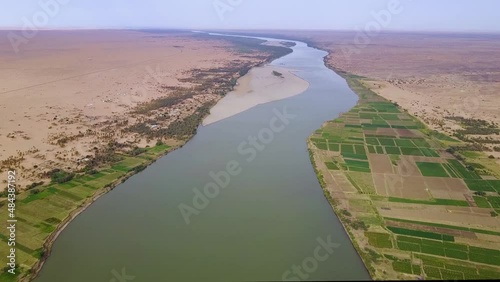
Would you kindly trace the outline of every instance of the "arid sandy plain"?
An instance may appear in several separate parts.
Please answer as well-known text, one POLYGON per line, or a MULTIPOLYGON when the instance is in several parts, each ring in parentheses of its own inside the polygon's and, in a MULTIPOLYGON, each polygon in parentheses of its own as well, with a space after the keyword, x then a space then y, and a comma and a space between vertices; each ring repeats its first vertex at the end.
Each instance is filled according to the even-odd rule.
MULTIPOLYGON (((7 31, 0 31, 0 110, 0 159, 3 171, 10 166, 17 167, 20 174, 18 189, 43 178, 41 172, 56 168, 73 171, 83 167, 86 157, 108 141, 110 132, 118 142, 125 142, 142 147, 153 144, 156 140, 147 140, 141 135, 121 131, 124 127, 145 118, 128 114, 136 106, 160 97, 168 96, 180 89, 190 89, 197 86, 199 81, 211 79, 230 80, 235 74, 224 70, 255 66, 263 62, 263 55, 238 53, 230 42, 217 38, 200 38, 189 32, 152 33, 135 31, 41 31, 16 54, 7 39, 7 31), (194 78, 197 73, 201 78, 194 78)), ((168 115, 169 119, 164 126, 173 121, 180 120, 196 111, 204 103, 218 101, 222 96, 217 93, 220 89, 220 83, 213 83, 169 108, 161 115, 168 115)), ((175 140, 163 140, 174 146, 175 140)))
POLYGON ((497 93, 500 88, 500 68, 494 66, 499 66, 500 50, 500 36, 484 35, 450 34, 382 34, 373 38, 371 43, 357 46, 344 42, 333 45, 325 40, 321 42, 317 39, 319 45, 326 49, 334 51, 328 58, 328 63, 340 69, 377 80, 373 88, 377 89, 381 95, 390 100, 397 102, 412 113, 423 118, 433 125, 432 118, 442 119, 444 115, 454 115, 467 116, 500 122, 500 115, 498 108, 500 97, 497 93))

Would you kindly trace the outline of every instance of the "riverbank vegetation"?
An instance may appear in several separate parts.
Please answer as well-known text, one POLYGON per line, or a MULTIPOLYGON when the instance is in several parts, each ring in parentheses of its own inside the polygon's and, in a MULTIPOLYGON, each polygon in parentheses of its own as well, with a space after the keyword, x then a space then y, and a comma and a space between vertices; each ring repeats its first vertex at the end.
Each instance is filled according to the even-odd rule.
MULTIPOLYGON (((154 147, 142 149, 140 153, 134 153, 135 156, 120 154, 120 161, 106 167, 102 167, 99 172, 73 174, 60 170, 56 170, 51 173, 53 181, 49 186, 37 186, 36 193, 32 193, 35 189, 19 193, 16 200, 16 218, 21 227, 16 230, 16 260, 19 265, 18 270, 22 275, 14 276, 7 273, 0 274, 0 281, 16 281, 20 278, 32 275, 41 259, 46 258, 50 253, 51 239, 58 227, 63 225, 71 220, 78 209, 90 204, 99 195, 108 191, 132 175, 142 170, 149 164, 173 148, 167 145, 159 145, 154 147)), ((7 210, 4 206, 6 202, 1 202, 0 217, 8 218, 7 210)), ((3 229, 0 233, 0 239, 5 245, 8 238, 6 233, 3 229)), ((7 257, 7 248, 0 248, 0 256, 7 257)))
MULTIPOLYGON (((469 144, 429 129, 421 122, 394 104, 377 95, 363 84, 365 78, 353 76, 339 71, 360 98, 356 106, 335 120, 327 122, 309 138, 309 146, 312 163, 325 194, 345 228, 372 277, 377 279, 493 279, 500 276, 500 253, 498 246, 500 231, 495 217, 500 211, 500 167, 492 160, 469 144)), ((475 126, 474 133, 495 130, 496 125, 484 121, 459 119, 468 126, 475 126)))
MULTIPOLYGON (((259 56, 264 60, 264 63, 269 63, 274 60, 289 54, 294 51, 288 47, 296 46, 294 43, 287 44, 287 47, 276 46, 261 44, 267 42, 264 40, 252 38, 236 37, 225 37, 222 39, 229 41, 235 46, 233 50, 240 53, 257 54, 264 54, 259 56)), ((202 34, 199 36, 208 36, 202 34)))

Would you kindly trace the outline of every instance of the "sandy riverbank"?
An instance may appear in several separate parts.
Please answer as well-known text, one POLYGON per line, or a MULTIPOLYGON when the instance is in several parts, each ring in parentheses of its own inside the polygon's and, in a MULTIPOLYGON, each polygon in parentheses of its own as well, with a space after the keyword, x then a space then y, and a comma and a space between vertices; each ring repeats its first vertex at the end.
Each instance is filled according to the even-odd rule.
POLYGON ((203 125, 206 126, 238 114, 254 107, 258 105, 288 98, 304 92, 309 87, 309 83, 295 75, 291 70, 272 66, 255 67, 247 74, 238 80, 238 84, 233 91, 229 93, 212 108, 208 117, 203 121, 203 125), (275 75, 273 72, 277 72, 275 75))

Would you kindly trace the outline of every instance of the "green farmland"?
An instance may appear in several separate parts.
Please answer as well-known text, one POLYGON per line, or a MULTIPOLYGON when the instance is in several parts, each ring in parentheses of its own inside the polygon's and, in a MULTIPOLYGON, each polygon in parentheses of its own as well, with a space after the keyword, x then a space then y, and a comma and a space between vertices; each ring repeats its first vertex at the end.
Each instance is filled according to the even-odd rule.
POLYGON ((395 105, 372 92, 357 78, 343 73, 352 89, 358 94, 360 100, 354 108, 337 119, 327 123, 309 138, 312 163, 325 162, 325 170, 336 171, 327 178, 322 177, 327 172, 316 169, 325 193, 374 279, 490 279, 500 277, 500 249, 480 236, 491 236, 500 239, 500 230, 494 218, 500 210, 500 167, 480 163, 487 158, 480 153, 467 154, 474 157, 474 162, 456 159, 446 152, 449 144, 460 145, 461 142, 440 133, 428 129, 424 124, 395 105), (486 217, 471 213, 466 214, 472 218, 465 224, 460 216, 454 217, 452 210, 468 213, 470 206, 482 210, 486 217), (335 144, 337 150, 329 150, 333 156, 326 154, 324 144, 335 144), (476 238, 474 245, 467 243, 471 238, 476 238), (429 217, 437 218, 438 222, 432 222, 429 217), (336 197, 348 200, 340 202, 336 197), (387 265, 393 266, 389 272, 387 265))
POLYGON ((448 173, 446 171, 440 163, 419 162, 416 162, 417 165, 419 169, 423 176, 436 177, 449 177, 448 173))
MULTIPOLYGON (((71 218, 75 211, 93 201, 93 197, 103 192, 103 188, 111 188, 122 179, 142 170, 152 161, 172 149, 166 145, 160 145, 145 150, 142 154, 132 157, 124 154, 122 160, 96 173, 78 175, 68 182, 61 184, 52 184, 42 188, 38 187, 39 192, 34 193, 30 190, 22 192, 17 196, 16 218, 19 222, 23 222, 22 228, 16 230, 17 263, 23 266, 18 270, 24 275, 28 270, 25 266, 32 266, 39 261, 45 252, 44 245, 51 233, 71 218)), ((4 272, 0 277, 0 281, 16 281, 16 277, 4 272)), ((6 229, 1 229, 0 238, 3 244, 7 244, 8 234, 6 229)), ((8 219, 7 209, 0 209, 0 217, 8 219)), ((0 256, 4 257, 8 255, 7 248, 0 248, 0 256)))

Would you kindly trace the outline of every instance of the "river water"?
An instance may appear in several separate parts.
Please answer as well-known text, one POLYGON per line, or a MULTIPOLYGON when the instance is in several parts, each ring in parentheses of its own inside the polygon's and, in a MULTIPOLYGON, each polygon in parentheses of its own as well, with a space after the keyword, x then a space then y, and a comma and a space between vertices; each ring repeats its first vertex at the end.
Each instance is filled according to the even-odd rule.
POLYGON ((323 193, 310 162, 306 142, 307 137, 327 121, 335 118, 355 105, 358 98, 348 87, 344 80, 324 65, 323 58, 327 53, 297 42, 293 53, 276 60, 271 64, 296 70, 296 74, 310 83, 309 90, 297 96, 258 106, 235 116, 199 129, 195 137, 183 147, 169 154, 102 197, 72 222, 62 233, 54 244, 53 251, 36 281, 40 282, 209 281, 263 281, 288 279, 303 280, 369 280, 369 275, 323 193))

